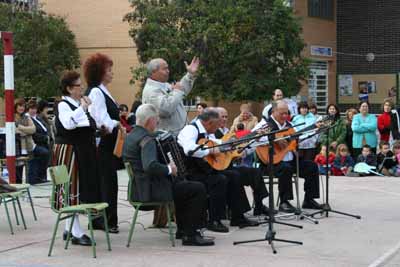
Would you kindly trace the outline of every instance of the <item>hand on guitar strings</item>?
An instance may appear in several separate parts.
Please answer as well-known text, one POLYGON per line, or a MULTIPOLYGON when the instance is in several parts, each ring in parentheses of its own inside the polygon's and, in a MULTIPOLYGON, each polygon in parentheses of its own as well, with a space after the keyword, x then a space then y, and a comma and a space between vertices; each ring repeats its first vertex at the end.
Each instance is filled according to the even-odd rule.
POLYGON ((286 140, 279 140, 277 141, 274 142, 282 149, 285 149, 288 145, 288 141, 286 140))

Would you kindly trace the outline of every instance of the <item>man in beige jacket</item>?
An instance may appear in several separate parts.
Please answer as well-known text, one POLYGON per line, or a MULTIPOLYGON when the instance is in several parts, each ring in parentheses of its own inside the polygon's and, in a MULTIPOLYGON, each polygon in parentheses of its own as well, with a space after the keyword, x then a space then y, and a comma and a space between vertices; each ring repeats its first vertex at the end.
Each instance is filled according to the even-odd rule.
POLYGON ((200 60, 196 57, 194 57, 189 65, 185 62, 187 73, 180 81, 174 84, 171 84, 167 82, 169 78, 169 70, 167 62, 163 59, 159 58, 153 59, 148 63, 147 68, 149 76, 143 89, 142 100, 143 104, 153 104, 158 110, 160 119, 158 129, 162 130, 171 131, 176 136, 185 125, 187 120, 187 113, 184 107, 183 102, 184 97, 188 95, 192 89, 196 72, 198 71, 200 60))

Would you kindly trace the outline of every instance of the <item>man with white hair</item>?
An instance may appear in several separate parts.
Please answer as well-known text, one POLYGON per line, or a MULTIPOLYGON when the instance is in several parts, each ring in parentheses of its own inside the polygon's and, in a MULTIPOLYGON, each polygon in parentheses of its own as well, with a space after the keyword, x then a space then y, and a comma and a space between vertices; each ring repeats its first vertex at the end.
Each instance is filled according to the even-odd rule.
POLYGON ((226 127, 228 119, 228 114, 227 110, 223 107, 217 107, 216 110, 219 114, 220 118, 220 125, 216 132, 214 133, 215 137, 219 139, 229 132, 229 128, 226 127))
POLYGON ((160 120, 158 129, 172 132, 176 136, 185 125, 187 120, 187 113, 184 107, 183 102, 184 97, 189 94, 193 87, 194 79, 199 67, 200 62, 198 58, 194 57, 189 65, 185 62, 187 73, 178 83, 174 84, 168 83, 169 75, 169 70, 167 62, 163 59, 159 58, 153 59, 147 64, 147 68, 149 76, 144 87, 142 97, 142 102, 152 104, 156 107, 159 113, 160 120))
POLYGON ((178 230, 182 234, 178 237, 182 239, 182 245, 205 246, 215 245, 213 241, 202 237, 200 231, 205 220, 207 199, 206 189, 202 183, 193 181, 187 181, 182 177, 177 177, 177 166, 172 162, 166 163, 159 159, 154 133, 158 123, 158 113, 154 105, 148 104, 142 104, 136 111, 136 119, 137 125, 129 134, 124 142, 123 153, 124 161, 130 162, 134 175, 134 183, 131 184, 133 192, 133 201, 150 202, 174 200, 178 230))
MULTIPOLYGON (((288 201, 293 199, 292 178, 293 173, 296 172, 296 162, 294 154, 291 150, 286 151, 288 144, 287 140, 274 141, 282 152, 286 152, 281 162, 274 164, 274 174, 279 179, 278 183, 279 183, 278 189, 281 202, 279 208, 280 211, 292 213, 296 211, 296 208, 288 201)), ((304 188, 305 193, 302 208, 309 209, 322 209, 322 206, 314 199, 319 198, 319 174, 317 165, 313 161, 305 160, 299 160, 299 177, 305 178, 304 188)), ((283 100, 279 100, 272 103, 271 111, 272 110, 271 116, 267 119, 263 118, 252 131, 256 131, 266 125, 268 125, 270 131, 277 131, 291 126, 290 122, 287 121, 289 115, 288 104, 283 100)), ((276 154, 279 151, 275 151, 276 154)))

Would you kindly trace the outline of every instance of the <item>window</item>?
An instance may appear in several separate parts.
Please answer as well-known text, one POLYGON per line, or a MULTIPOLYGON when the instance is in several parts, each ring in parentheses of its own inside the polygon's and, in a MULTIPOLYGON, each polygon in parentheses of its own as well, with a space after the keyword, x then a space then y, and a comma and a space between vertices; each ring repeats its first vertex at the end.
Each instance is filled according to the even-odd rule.
POLYGON ((284 1, 284 5, 285 5, 292 8, 294 7, 294 2, 296 1, 292 0, 284 0, 283 3, 284 1))
POLYGON ((333 0, 308 0, 308 15, 311 17, 316 17, 320 18, 333 20, 334 18, 334 4, 333 0))
POLYGON ((326 109, 328 102, 327 103, 328 95, 328 66, 327 62, 323 61, 314 61, 309 65, 310 70, 310 74, 308 82, 308 94, 311 98, 313 103, 315 103, 317 107, 318 113, 324 113, 326 109))
POLYGON ((194 97, 192 98, 188 98, 183 100, 184 105, 186 109, 190 111, 195 110, 196 110, 196 104, 200 102, 201 102, 201 98, 199 97, 194 97))

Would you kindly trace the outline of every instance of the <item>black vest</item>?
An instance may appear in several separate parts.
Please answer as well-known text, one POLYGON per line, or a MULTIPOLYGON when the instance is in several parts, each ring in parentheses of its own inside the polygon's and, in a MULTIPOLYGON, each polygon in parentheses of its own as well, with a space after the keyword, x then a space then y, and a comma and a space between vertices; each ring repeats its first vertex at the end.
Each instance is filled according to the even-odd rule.
MULTIPOLYGON (((214 171, 210 165, 203 159, 202 158, 192 157, 186 156, 186 166, 189 173, 198 174, 210 174, 214 171)), ((197 129, 198 135, 196 142, 197 144, 200 139, 205 138, 207 137, 204 133, 200 133, 200 131, 198 127, 195 122, 192 122, 194 123, 188 124, 193 126, 197 129)))
MULTIPOLYGON (((95 135, 96 125, 94 119, 87 113, 88 118, 89 120, 90 126, 84 127, 80 127, 70 130, 65 129, 60 120, 58 115, 56 116, 55 121, 55 126, 57 131, 55 141, 58 144, 76 144, 89 142, 93 140, 95 135)), ((67 103, 73 112, 78 108, 65 100, 62 100, 61 102, 67 103)))
MULTIPOLYGON (((107 112, 112 120, 120 121, 119 113, 120 115, 120 113, 118 105, 104 92, 103 91, 101 88, 97 87, 101 92, 103 95, 105 99, 106 109, 107 107, 107 112)), ((94 87, 92 88, 88 88, 85 94, 87 96, 88 96, 93 88, 96 88, 94 87)))

